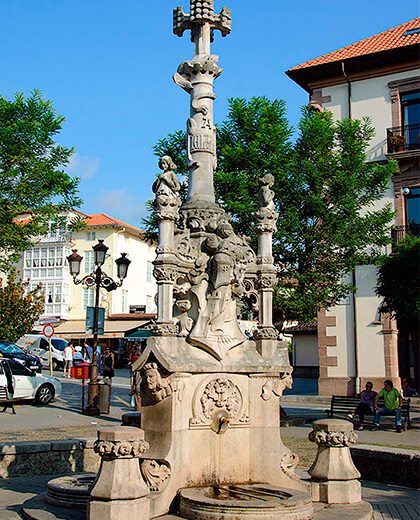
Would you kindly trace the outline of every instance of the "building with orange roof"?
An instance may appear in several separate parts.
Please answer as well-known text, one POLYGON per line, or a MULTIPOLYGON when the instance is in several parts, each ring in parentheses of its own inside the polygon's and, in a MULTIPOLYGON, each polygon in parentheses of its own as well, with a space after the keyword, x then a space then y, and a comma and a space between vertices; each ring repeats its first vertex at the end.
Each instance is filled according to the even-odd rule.
MULTIPOLYGON (((309 94, 309 102, 315 109, 331 111, 335 119, 369 117, 376 132, 367 152, 367 161, 383 163, 391 159, 397 160, 398 167, 387 192, 378 206, 390 201, 395 209, 395 224, 392 233, 394 241, 401 240, 407 233, 419 236, 420 220, 420 173, 419 169, 420 145, 420 17, 393 28, 289 69, 285 73, 309 94)), ((419 346, 412 345, 405 330, 388 316, 379 312, 382 301, 375 295, 376 269, 372 266, 358 266, 353 274, 357 292, 327 311, 323 310, 318 318, 319 394, 351 395, 363 388, 367 379, 373 381, 376 390, 382 388, 384 378, 393 380, 395 385, 401 389, 400 377, 413 377, 415 386, 419 388, 420 378, 419 346)))
MULTIPOLYGON (((109 292, 102 288, 100 294, 100 306, 104 308, 106 322, 109 315, 126 315, 132 312, 152 313, 156 311, 155 299, 156 285, 153 275, 153 263, 156 244, 148 242, 142 230, 104 213, 87 214, 74 210, 68 213, 67 220, 80 216, 85 220, 86 226, 77 231, 70 231, 65 228, 53 229, 43 237, 38 237, 32 248, 24 253, 18 266, 25 278, 29 278, 33 287, 42 281, 45 298, 45 307, 40 323, 52 317, 58 318, 63 322, 56 326, 57 335, 70 339, 82 340, 85 336, 84 327, 87 307, 94 306, 94 289, 75 285, 69 271, 67 257, 75 248, 83 258, 79 279, 95 270, 93 247, 101 238, 109 249, 103 269, 106 274, 118 281, 115 261, 124 251, 131 261, 127 276, 121 287, 109 292)), ((139 323, 134 328, 132 321, 120 320, 120 331, 114 319, 111 328, 106 325, 104 339, 121 338, 144 323, 145 319, 140 319, 139 323)))

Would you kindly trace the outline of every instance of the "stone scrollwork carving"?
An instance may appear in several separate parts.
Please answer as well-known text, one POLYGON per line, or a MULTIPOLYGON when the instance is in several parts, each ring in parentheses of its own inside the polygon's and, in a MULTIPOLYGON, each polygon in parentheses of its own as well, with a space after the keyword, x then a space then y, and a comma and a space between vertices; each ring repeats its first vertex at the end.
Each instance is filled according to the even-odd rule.
POLYGON ((249 417, 242 394, 239 388, 231 379, 224 377, 218 377, 207 382, 202 390, 198 391, 193 403, 193 416, 190 420, 190 426, 197 426, 203 425, 210 426, 214 414, 220 411, 225 411, 229 418, 230 424, 238 426, 249 424, 249 417))
POLYGON ((295 471, 300 459, 298 455, 292 452, 288 452, 281 458, 280 465, 281 469, 285 475, 294 480, 300 480, 300 476, 294 472, 295 471))
POLYGON ((112 458, 128 458, 139 457, 147 451, 150 445, 144 440, 122 441, 114 441, 97 439, 94 444, 94 451, 103 457, 112 458))
POLYGON ((208 383, 200 400, 203 413, 206 418, 210 419, 214 410, 224 408, 232 418, 237 417, 242 406, 242 398, 236 385, 230 379, 217 379, 208 383))
POLYGON ((173 282, 177 279, 178 273, 176 269, 172 267, 166 266, 156 266, 153 271, 153 274, 157 282, 173 282))
POLYGON ((256 340, 265 339, 278 339, 279 332, 278 331, 274 326, 259 326, 254 330, 253 335, 256 340))
POLYGON ((150 330, 153 336, 175 336, 178 334, 179 330, 178 324, 174 323, 162 323, 156 324, 156 323, 151 326, 150 325, 150 330))
POLYGON ((169 478, 171 474, 171 471, 168 463, 161 461, 150 459, 144 459, 141 463, 140 469, 143 477, 151 493, 161 492, 166 482, 169 478))
POLYGON ((171 386, 171 382, 169 377, 165 378, 161 375, 160 371, 156 363, 146 363, 142 369, 142 382, 141 387, 142 403, 145 405, 152 405, 161 401, 172 394, 173 390, 171 386))
POLYGON ((336 447, 344 447, 348 446, 357 442, 358 438, 357 434, 353 431, 332 431, 316 430, 312 430, 308 435, 309 440, 319 445, 333 446, 336 447))

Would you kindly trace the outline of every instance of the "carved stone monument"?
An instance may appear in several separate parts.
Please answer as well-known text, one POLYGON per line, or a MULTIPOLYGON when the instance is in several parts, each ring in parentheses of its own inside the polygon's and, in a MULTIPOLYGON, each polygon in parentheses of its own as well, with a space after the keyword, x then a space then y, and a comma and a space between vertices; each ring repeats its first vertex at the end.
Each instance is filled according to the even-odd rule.
MULTIPOLYGON (((213 0, 190 0, 190 13, 184 13, 180 6, 174 12, 174 33, 179 36, 189 30, 194 44, 194 57, 180 64, 174 76, 174 82, 190 95, 190 115, 187 121, 187 161, 189 180, 187 200, 182 206, 179 197, 180 186, 171 157, 165 156, 160 160, 161 173, 153 186, 159 237, 154 272, 158 287, 157 319, 144 351, 132 368, 143 371, 141 425, 150 448, 141 462, 142 474, 149 487, 151 519, 167 513, 180 488, 263 483, 278 487, 288 488, 289 496, 293 500, 293 490, 298 490, 304 503, 301 516, 295 510, 293 518, 310 518, 312 509, 309 485, 300 481, 294 470, 299 459, 281 442, 279 398, 285 388, 291 386, 291 371, 286 344, 280 341, 272 322, 272 295, 277 276, 272 255, 272 238, 278 216, 274 207, 273 176, 267 173, 262 179, 254 218, 258 242, 258 252, 253 251, 246 238, 235 234, 229 218, 214 198, 213 173, 217 165, 215 127, 213 121, 214 81, 222 73, 217 56, 211 54, 210 46, 215 29, 228 36, 231 28, 230 10, 224 7, 220 13, 215 13, 213 0), (237 302, 241 297, 251 300, 259 314, 259 325, 252 340, 241 332, 237 318, 237 302)), ((266 489, 257 493, 270 493, 266 489)))

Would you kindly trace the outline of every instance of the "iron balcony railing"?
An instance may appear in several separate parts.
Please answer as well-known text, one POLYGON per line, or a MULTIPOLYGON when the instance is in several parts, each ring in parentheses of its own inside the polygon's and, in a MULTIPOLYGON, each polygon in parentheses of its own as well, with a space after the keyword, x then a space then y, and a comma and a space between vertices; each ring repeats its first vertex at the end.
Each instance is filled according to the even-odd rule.
POLYGON ((387 128, 387 141, 388 153, 404 152, 414 150, 420 149, 420 124, 415 124, 398 127, 387 128))
POLYGON ((397 226, 391 230, 391 234, 392 244, 394 245, 404 239, 406 235, 409 235, 419 237, 420 235, 420 224, 412 222, 407 226, 397 226))

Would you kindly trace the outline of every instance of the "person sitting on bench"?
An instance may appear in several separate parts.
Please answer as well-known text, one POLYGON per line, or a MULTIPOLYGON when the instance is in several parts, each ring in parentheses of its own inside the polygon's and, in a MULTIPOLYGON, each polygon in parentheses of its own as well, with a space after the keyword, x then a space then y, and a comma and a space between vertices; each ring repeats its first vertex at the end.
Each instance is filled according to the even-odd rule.
POLYGON ((364 430, 364 419, 366 414, 373 414, 375 411, 375 397, 377 396, 377 392, 373 391, 373 382, 367 382, 365 386, 366 389, 361 392, 360 397, 360 401, 358 405, 353 413, 349 413, 348 416, 352 420, 356 414, 359 415, 360 423, 358 429, 360 430, 364 430))
POLYGON ((378 430, 380 419, 382 415, 395 415, 395 422, 396 432, 401 433, 401 415, 402 397, 399 391, 393 387, 393 384, 391 380, 384 380, 384 387, 375 398, 375 414, 373 424, 371 431, 378 430), (378 398, 383 396, 385 407, 383 408, 378 407, 378 398))

